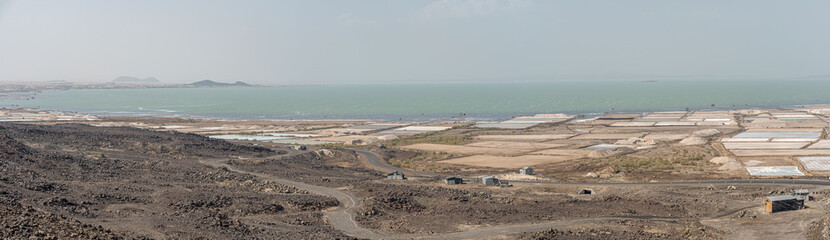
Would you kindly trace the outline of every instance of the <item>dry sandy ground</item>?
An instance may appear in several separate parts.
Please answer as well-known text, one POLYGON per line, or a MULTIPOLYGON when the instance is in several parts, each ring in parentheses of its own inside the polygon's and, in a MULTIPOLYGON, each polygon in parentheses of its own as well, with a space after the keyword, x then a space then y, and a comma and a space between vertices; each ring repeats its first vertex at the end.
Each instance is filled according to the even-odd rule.
POLYGON ((680 140, 689 136, 689 134, 681 134, 661 133, 652 133, 642 137, 645 139, 650 139, 662 141, 671 141, 680 140))
POLYGON ((476 137, 476 139, 484 141, 518 141, 525 142, 523 141, 536 142, 540 142, 552 140, 566 139, 576 135, 574 134, 541 134, 537 135, 481 135, 476 137))
POLYGON ((480 147, 460 145, 431 144, 430 144, 414 144, 412 145, 404 146, 403 149, 417 150, 431 152, 442 152, 463 155, 486 154, 490 155, 511 156, 520 155, 534 150, 531 149, 493 148, 487 147, 480 147))
POLYGON ((772 213, 765 213, 761 207, 747 209, 742 215, 751 217, 745 218, 740 218, 736 217, 730 218, 709 219, 700 221, 704 225, 724 232, 723 239, 807 239, 807 235, 816 220, 826 216, 827 212, 827 200, 823 199, 818 202, 809 202, 806 204, 808 208, 803 210, 772 213))
POLYGON ((601 140, 618 139, 622 139, 637 138, 642 137, 646 134, 644 133, 629 133, 625 134, 583 134, 572 138, 570 139, 579 140, 601 140))
POLYGON ((573 149, 549 149, 547 150, 533 152, 529 154, 538 155, 544 155, 565 156, 586 157, 593 153, 598 151, 596 150, 573 149))
POLYGON ((496 141, 482 141, 480 142, 471 143, 464 146, 476 147, 499 148, 515 149, 532 150, 538 150, 568 146, 568 144, 557 144, 545 143, 523 142, 518 142, 496 141))
POLYGON ((442 161, 438 161, 441 163, 473 166, 480 167, 500 168, 511 169, 516 169, 527 166, 532 166, 542 164, 556 163, 576 159, 576 157, 568 156, 558 156, 536 155, 527 155, 515 157, 482 155, 474 155, 472 156, 457 158, 442 161))

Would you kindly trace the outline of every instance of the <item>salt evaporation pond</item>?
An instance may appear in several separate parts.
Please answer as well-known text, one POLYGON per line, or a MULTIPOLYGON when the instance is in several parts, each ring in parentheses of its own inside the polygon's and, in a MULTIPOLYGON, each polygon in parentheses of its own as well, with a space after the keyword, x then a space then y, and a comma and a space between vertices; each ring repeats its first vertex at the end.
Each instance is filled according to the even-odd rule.
POLYGON ((736 138, 816 138, 820 137, 821 133, 819 132, 743 132, 733 137, 736 138))

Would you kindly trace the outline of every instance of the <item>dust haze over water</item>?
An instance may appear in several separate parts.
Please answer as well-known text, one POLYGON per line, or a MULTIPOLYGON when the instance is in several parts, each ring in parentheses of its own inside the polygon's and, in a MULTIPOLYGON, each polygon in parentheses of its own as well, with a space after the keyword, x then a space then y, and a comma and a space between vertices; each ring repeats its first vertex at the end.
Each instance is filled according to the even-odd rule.
POLYGON ((777 1, 558 1, 503 0, 345 1, 101 1, 6 1, 0 3, 0 82, 25 82, 55 80, 82 82, 104 82, 119 76, 154 77, 169 83, 181 83, 209 79, 228 82, 239 81, 262 84, 420 83, 498 81, 502 82, 615 79, 791 79, 828 74, 830 30, 827 1, 781 2, 777 1))

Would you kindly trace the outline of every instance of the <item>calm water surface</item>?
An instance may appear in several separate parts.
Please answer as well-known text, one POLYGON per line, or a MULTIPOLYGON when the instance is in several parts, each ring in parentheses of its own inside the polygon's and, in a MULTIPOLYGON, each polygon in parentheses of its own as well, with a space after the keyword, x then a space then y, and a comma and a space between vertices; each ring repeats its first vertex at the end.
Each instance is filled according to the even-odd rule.
POLYGON ((635 112, 695 109, 724 109, 754 107, 768 107, 807 104, 830 103, 830 82, 824 81, 674 81, 644 82, 640 81, 612 82, 502 83, 334 85, 291 87, 233 88, 190 88, 50 90, 38 93, 34 100, 0 100, 1 105, 70 111, 103 115, 145 115, 211 117, 234 119, 334 119, 425 120, 455 117, 462 113, 470 120, 493 120, 506 119, 512 116, 542 113, 601 113, 613 108, 615 112, 635 112))

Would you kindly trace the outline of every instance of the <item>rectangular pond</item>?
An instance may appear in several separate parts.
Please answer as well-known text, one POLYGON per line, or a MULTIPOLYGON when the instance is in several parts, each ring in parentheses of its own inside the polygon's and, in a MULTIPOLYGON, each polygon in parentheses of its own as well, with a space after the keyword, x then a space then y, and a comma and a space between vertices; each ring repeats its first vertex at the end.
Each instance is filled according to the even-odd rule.
POLYGON ((736 138, 817 138, 821 136, 821 132, 743 132, 733 137, 736 138))

